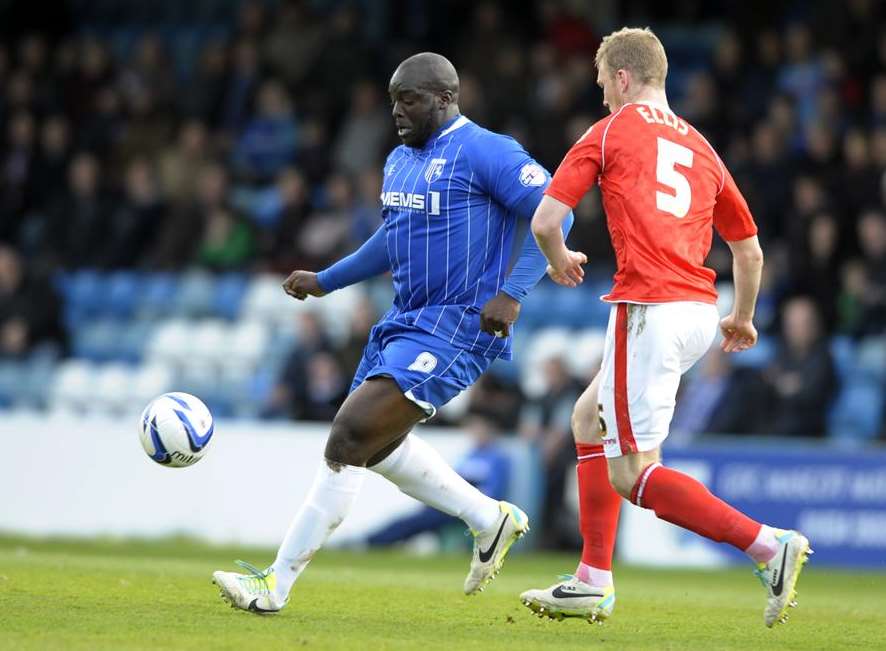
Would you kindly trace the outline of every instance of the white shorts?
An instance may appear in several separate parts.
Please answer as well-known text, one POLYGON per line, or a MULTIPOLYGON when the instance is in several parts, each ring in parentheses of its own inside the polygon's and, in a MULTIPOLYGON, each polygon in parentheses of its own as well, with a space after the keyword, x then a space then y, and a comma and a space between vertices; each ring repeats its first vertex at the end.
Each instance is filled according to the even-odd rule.
POLYGON ((602 365, 598 399, 602 406, 604 450, 607 458, 654 449, 662 444, 668 434, 680 378, 709 348, 718 329, 719 315, 715 305, 697 302, 672 302, 659 304, 641 304, 619 303, 612 306, 607 331, 602 365))

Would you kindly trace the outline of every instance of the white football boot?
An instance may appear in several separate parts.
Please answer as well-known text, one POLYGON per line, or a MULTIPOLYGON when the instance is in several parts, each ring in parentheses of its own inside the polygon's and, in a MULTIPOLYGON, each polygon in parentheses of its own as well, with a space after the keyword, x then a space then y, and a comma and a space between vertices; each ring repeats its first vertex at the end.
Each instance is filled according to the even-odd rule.
POLYGON ((808 539, 797 531, 780 531, 776 538, 779 543, 778 551, 768 563, 761 563, 754 572, 767 590, 767 602, 764 612, 764 621, 767 627, 771 627, 776 623, 784 623, 788 620, 787 609, 797 606, 797 598, 796 586, 800 573, 809 556, 814 553, 810 547, 808 539))
POLYGON ((602 587, 591 586, 572 575, 563 575, 559 583, 553 585, 546 589, 532 589, 521 594, 521 602, 539 616, 559 620, 569 617, 586 619, 591 623, 603 623, 612 613, 615 603, 614 586, 602 587))
POLYGON ((279 612, 287 601, 279 602, 275 595, 276 577, 272 569, 262 571, 243 561, 234 562, 247 570, 250 574, 241 574, 232 572, 218 571, 214 572, 212 582, 220 588, 221 597, 234 608, 261 614, 279 612))
POLYGON ((474 537, 473 554, 470 569, 464 584, 464 591, 467 596, 483 591, 485 587, 498 573, 511 546, 530 529, 527 515, 515 505, 501 500, 499 507, 501 515, 488 530, 480 532, 471 532, 474 537))

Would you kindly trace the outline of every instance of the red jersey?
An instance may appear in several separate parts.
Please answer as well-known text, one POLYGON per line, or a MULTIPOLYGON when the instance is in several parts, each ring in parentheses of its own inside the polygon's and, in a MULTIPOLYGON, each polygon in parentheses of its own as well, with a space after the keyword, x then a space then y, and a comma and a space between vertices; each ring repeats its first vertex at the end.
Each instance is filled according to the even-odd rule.
POLYGON ((715 272, 703 265, 711 247, 712 225, 725 241, 737 241, 756 235, 757 229, 746 203, 725 166, 706 139, 691 126, 664 106, 643 102, 625 104, 619 111, 595 123, 569 151, 557 170, 545 193, 574 208, 594 183, 599 183, 608 226, 617 261, 613 290, 602 299, 612 302, 660 303, 679 301, 716 302, 715 272))

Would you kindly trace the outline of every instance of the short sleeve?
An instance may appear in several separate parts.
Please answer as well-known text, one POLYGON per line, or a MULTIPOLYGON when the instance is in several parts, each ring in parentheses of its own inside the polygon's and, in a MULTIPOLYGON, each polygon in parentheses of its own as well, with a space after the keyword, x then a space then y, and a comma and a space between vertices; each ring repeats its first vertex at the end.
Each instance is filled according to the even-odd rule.
POLYGON ((555 173, 552 181, 544 193, 574 209, 590 188, 595 185, 602 170, 603 161, 602 154, 602 146, 603 134, 612 115, 593 125, 572 147, 567 153, 555 173))
POLYGON ((725 241, 740 241, 756 235, 758 231, 746 201, 739 190, 732 176, 724 167, 724 183, 721 192, 717 195, 713 213, 713 223, 716 230, 725 241))
POLYGON ((550 173, 532 158, 518 142, 509 137, 491 133, 476 141, 474 154, 481 162, 475 166, 481 175, 481 180, 487 192, 500 204, 512 212, 526 218, 531 218, 550 180, 550 173))

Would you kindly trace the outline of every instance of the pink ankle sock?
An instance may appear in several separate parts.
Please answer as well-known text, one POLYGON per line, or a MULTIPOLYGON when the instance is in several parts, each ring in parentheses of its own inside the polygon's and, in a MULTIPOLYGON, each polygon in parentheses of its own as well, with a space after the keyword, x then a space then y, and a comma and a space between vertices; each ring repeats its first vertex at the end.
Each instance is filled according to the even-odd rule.
POLYGON ((613 576, 611 570, 606 570, 594 567, 583 562, 580 562, 575 573, 578 578, 583 582, 596 587, 607 587, 613 585, 613 576))

